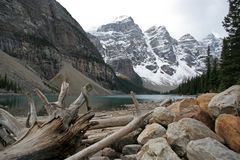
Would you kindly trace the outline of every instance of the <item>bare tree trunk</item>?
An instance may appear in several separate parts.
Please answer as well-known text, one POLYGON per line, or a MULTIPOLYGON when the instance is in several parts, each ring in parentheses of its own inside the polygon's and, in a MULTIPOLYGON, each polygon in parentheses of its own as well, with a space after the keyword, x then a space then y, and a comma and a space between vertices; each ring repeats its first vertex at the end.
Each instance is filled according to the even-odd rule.
MULTIPOLYGON (((39 124, 37 121, 36 109, 34 103, 30 94, 28 94, 28 99, 30 107, 29 115, 26 123, 30 128, 23 134, 19 134, 22 132, 22 128, 26 129, 17 122, 15 118, 5 111, 0 110, 1 116, 5 118, 1 123, 7 130, 11 130, 17 137, 17 141, 12 145, 11 145, 1 152, 0 153, 0 158, 6 160, 13 159, 30 160, 63 159, 72 154, 82 145, 81 141, 86 131, 92 125, 96 124, 96 122, 89 122, 94 117, 94 113, 89 112, 81 116, 78 115, 79 108, 85 103, 85 98, 86 96, 81 93, 79 97, 68 107, 66 107, 64 101, 66 97, 69 85, 67 82, 63 82, 59 96, 57 102, 49 102, 44 94, 40 90, 36 90, 37 95, 39 96, 44 105, 46 110, 49 115, 48 121, 43 124, 39 124)), ((91 86, 87 85, 82 89, 87 92, 91 90, 91 86)))
POLYGON ((61 132, 61 128, 63 123, 60 118, 55 119, 47 125, 45 125, 41 128, 40 126, 36 125, 28 132, 27 136, 17 143, 11 146, 2 152, 0 152, 0 158, 7 160, 13 159, 30 160, 34 160, 57 159, 63 159, 67 156, 73 154, 76 150, 76 149, 80 147, 81 143, 81 139, 86 130, 92 125, 89 121, 94 115, 94 114, 90 112, 77 119, 69 129, 67 132, 61 132))

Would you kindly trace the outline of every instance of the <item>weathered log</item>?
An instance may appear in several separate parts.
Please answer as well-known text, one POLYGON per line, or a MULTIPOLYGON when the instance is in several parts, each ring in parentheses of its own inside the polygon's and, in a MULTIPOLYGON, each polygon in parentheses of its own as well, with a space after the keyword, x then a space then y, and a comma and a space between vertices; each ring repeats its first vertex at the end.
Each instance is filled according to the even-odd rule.
POLYGON ((1 126, 0 127, 0 141, 2 145, 2 146, 6 146, 11 144, 15 142, 15 141, 14 137, 10 135, 8 131, 7 131, 5 127, 1 126))
POLYGON ((97 122, 98 124, 94 126, 91 127, 90 130, 93 129, 99 129, 111 127, 125 126, 126 125, 132 120, 133 120, 133 116, 121 116, 119 117, 115 117, 107 119, 104 119, 92 120, 93 122, 97 122))
POLYGON ((81 138, 85 132, 90 126, 92 124, 88 121, 95 115, 91 112, 90 112, 78 118, 68 130, 67 132, 60 132, 63 123, 60 118, 55 119, 50 123, 41 127, 37 125, 31 128, 27 136, 17 143, 11 146, 2 152, 0 152, 0 157, 3 159, 9 159, 34 160, 57 159, 64 159, 68 155, 70 155, 74 153, 76 149, 80 147, 81 138))
POLYGON ((17 121, 16 118, 6 111, 0 108, 0 125, 4 127, 16 137, 18 137, 22 135, 23 135, 23 130, 24 126, 17 121))
POLYGON ((27 93, 28 102, 30 107, 30 112, 29 110, 28 116, 26 122, 26 127, 27 127, 29 128, 37 123, 37 117, 36 108, 32 97, 30 93, 27 93))
POLYGON ((85 148, 77 153, 67 158, 66 160, 78 160, 86 158, 92 155, 102 149, 110 145, 118 140, 122 137, 128 134, 137 129, 143 124, 146 117, 152 113, 153 112, 144 113, 146 114, 141 114, 140 110, 138 106, 138 103, 132 91, 131 94, 131 95, 136 108, 136 111, 137 113, 133 120, 124 127, 110 135, 94 144, 86 148, 85 148))
POLYGON ((96 134, 93 136, 94 135, 88 136, 88 138, 87 139, 83 139, 82 142, 83 144, 87 145, 91 145, 101 140, 114 132, 115 131, 111 131, 104 133, 100 134, 96 134))
MULTIPOLYGON (((89 121, 94 117, 94 113, 89 112, 81 116, 78 115, 79 108, 85 103, 85 97, 82 92, 79 97, 68 107, 66 107, 64 101, 68 91, 69 83, 63 82, 59 96, 57 102, 49 102, 44 94, 40 90, 36 90, 37 94, 43 103, 46 110, 50 117, 48 121, 44 124, 40 125, 37 121, 35 106, 30 95, 28 93, 28 97, 30 108, 29 116, 27 119, 27 123, 30 128, 27 132, 12 145, 8 147, 0 153, 0 157, 5 160, 12 159, 30 160, 32 159, 36 160, 55 159, 63 159, 72 154, 80 147, 81 149, 81 141, 84 134, 89 127, 97 123, 89 121)), ((6 128, 13 126, 13 133, 18 133, 18 128, 20 131, 22 126, 17 126, 19 125, 15 118, 8 113, 5 113, 3 117, 7 120, 9 119, 13 121, 13 125, 9 125, 6 121, 6 128)), ((90 91, 91 89, 86 90, 87 86, 82 90, 90 91)), ((5 124, 4 121, 0 124, 5 124)))
POLYGON ((27 127, 28 128, 29 128, 35 124, 37 123, 37 118, 35 105, 32 98, 30 93, 27 93, 28 102, 30 107, 28 115, 26 122, 26 127, 25 127, 16 120, 16 118, 6 111, 2 109, 0 111, 0 134, 1 142, 5 147, 12 144, 16 141, 20 139, 25 136, 25 135, 28 131, 27 127))
POLYGON ((172 103, 172 99, 168 97, 168 98, 163 101, 159 104, 159 106, 166 107, 172 103))

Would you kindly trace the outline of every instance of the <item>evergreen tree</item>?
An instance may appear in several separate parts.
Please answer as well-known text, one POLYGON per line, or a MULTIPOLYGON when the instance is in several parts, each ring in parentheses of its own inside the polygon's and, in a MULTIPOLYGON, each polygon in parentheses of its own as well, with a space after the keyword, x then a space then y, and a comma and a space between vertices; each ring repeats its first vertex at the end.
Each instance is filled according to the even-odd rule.
POLYGON ((8 83, 7 78, 7 74, 4 75, 3 86, 7 86, 7 81, 8 83))
POLYGON ((0 74, 0 89, 6 89, 8 91, 14 91, 16 93, 20 91, 21 91, 21 87, 15 82, 9 79, 8 78, 6 73, 3 78, 0 74))
POLYGON ((213 61, 211 73, 210 75, 211 75, 210 79, 211 89, 210 87, 211 91, 216 92, 219 85, 219 80, 218 65, 218 60, 216 57, 213 61))
POLYGON ((225 29, 228 33, 229 34, 227 38, 225 38, 221 57, 221 85, 221 89, 224 89, 229 87, 232 85, 236 84, 240 79, 240 0, 229 0, 229 11, 227 15, 224 19, 223 25, 225 29))
POLYGON ((211 67, 211 60, 210 51, 210 47, 208 46, 207 52, 206 63, 206 69, 207 67, 206 75, 207 81, 208 83, 210 79, 211 67))

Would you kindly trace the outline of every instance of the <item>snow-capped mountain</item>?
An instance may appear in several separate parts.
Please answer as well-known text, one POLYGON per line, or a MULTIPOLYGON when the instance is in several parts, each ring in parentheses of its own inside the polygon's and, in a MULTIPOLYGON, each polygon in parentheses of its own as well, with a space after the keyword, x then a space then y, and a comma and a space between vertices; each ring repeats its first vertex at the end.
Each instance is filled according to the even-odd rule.
MULTIPOLYGON (((117 72, 115 65, 118 61, 122 61, 128 59, 131 61, 134 70, 142 79, 145 87, 159 91, 166 91, 174 88, 183 81, 190 78, 203 73, 205 69, 205 63, 204 63, 208 46, 210 46, 213 55, 219 56, 221 51, 222 39, 218 39, 212 34, 208 35, 202 42, 198 42, 194 37, 189 34, 184 35, 178 40, 172 38, 166 28, 163 26, 158 27, 154 26, 143 32, 137 24, 135 24, 133 19, 128 16, 122 16, 108 24, 100 26, 96 31, 92 31, 91 34, 97 37, 105 51, 101 51, 105 61, 112 66, 115 71, 117 72)), ((129 73, 120 72, 128 77, 129 73)), ((90 37, 91 41, 94 43, 91 37, 90 37)), ((129 67, 129 65, 125 65, 123 66, 129 67)), ((125 68, 120 71, 126 70, 125 68)))
POLYGON ((202 41, 202 44, 206 49, 209 45, 210 47, 211 52, 214 57, 220 58, 221 52, 222 51, 223 39, 221 38, 216 38, 214 34, 210 34, 206 36, 202 41))
POLYGON ((120 17, 119 17, 114 21, 108 24, 100 26, 97 30, 96 32, 92 32, 92 34, 96 36, 100 41, 103 46, 107 50, 105 55, 104 56, 105 61, 107 62, 120 59, 131 59, 134 66, 147 61, 151 52, 148 51, 148 47, 146 44, 145 40, 144 35, 138 25, 134 23, 133 19, 130 17, 122 16, 120 17))

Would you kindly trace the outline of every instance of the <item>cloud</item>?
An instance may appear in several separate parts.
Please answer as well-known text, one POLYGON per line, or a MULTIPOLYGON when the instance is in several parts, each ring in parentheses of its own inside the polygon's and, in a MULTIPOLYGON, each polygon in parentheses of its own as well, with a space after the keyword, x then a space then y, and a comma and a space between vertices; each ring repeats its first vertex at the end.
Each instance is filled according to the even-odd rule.
POLYGON ((69 1, 63 0, 58 0, 80 24, 85 30, 89 30, 90 28, 102 25, 107 23, 111 21, 115 18, 122 15, 127 15, 132 16, 135 22, 141 27, 143 31, 146 30, 153 25, 159 26, 162 25, 166 26, 166 27, 172 36, 177 39, 184 34, 189 33, 196 37, 197 39, 201 39, 209 33, 213 33, 217 35, 222 37, 226 34, 222 26, 222 21, 224 17, 228 11, 228 5, 226 0, 156 0, 84 0, 73 0, 69 1))

